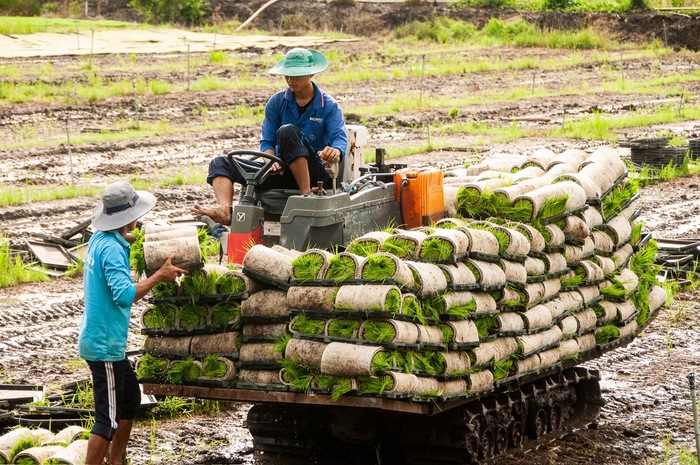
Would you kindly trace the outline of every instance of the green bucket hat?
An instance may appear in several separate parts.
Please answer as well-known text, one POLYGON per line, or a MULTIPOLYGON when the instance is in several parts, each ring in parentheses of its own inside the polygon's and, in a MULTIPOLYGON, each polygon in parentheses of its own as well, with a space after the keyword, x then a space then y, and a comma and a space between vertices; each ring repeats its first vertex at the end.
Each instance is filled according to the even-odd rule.
POLYGON ((316 74, 325 70, 328 65, 328 61, 324 55, 316 50, 300 48, 295 48, 288 51, 282 60, 281 60, 270 69, 269 73, 274 75, 291 76, 304 76, 316 74))

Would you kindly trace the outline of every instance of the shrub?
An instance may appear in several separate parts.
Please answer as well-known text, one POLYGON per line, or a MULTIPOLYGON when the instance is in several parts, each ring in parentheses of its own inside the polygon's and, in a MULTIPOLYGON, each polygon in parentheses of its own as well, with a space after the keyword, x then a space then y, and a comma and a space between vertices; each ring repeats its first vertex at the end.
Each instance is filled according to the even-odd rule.
POLYGON ((11 16, 40 16, 42 8, 40 2, 37 0, 0 0, 0 14, 11 16))
POLYGON ((572 6, 573 0, 544 0, 544 8, 548 10, 564 10, 569 8, 572 6))
POLYGON ((209 2, 205 0, 131 0, 128 5, 133 8, 146 17, 149 22, 160 23, 184 23, 188 25, 198 24, 211 12, 211 6, 209 2))

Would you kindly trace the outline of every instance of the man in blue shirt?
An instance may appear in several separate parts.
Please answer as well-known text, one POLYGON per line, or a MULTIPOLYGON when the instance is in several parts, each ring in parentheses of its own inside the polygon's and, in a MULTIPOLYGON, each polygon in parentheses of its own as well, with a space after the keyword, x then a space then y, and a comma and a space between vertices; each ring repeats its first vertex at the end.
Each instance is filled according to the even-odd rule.
MULTIPOLYGON (((260 147, 261 151, 281 158, 287 166, 287 171, 274 164, 270 175, 262 185, 262 189, 298 189, 302 195, 312 192, 321 180, 326 188, 330 180, 323 164, 342 160, 348 143, 342 111, 334 98, 317 86, 312 80, 314 75, 325 70, 328 65, 326 57, 316 50, 293 48, 268 73, 284 76, 288 87, 272 96, 266 104, 260 147)), ((211 161, 207 181, 214 189, 218 206, 210 209, 195 205, 192 209, 193 217, 203 214, 224 225, 230 225, 234 183, 244 184, 242 177, 230 164, 226 156, 218 156, 211 161)), ((264 163, 246 160, 240 164, 252 170, 261 167, 264 163)))
POLYGON ((132 304, 145 296, 158 282, 173 281, 186 271, 171 264, 174 256, 169 257, 160 269, 146 279, 137 283, 132 282, 130 268, 130 244, 135 240, 131 232, 136 226, 137 220, 153 208, 157 199, 147 191, 135 191, 129 183, 120 180, 108 186, 104 191, 101 198, 92 215, 92 224, 96 231, 90 239, 84 263, 84 297, 85 309, 80 323, 79 344, 79 356, 86 360, 92 374, 95 405, 95 423, 91 430, 85 465, 101 465, 109 449, 108 463, 113 465, 126 463, 126 448, 135 416, 140 404, 140 388, 134 372, 126 356, 127 337, 132 304))

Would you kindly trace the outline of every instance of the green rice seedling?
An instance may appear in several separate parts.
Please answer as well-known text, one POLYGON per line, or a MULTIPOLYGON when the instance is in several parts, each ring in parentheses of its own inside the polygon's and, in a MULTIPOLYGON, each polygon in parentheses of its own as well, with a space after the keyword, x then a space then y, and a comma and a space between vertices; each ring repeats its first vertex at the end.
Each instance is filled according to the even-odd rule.
POLYGON ((19 465, 42 465, 39 463, 31 457, 25 456, 22 457, 14 458, 13 463, 19 465))
POLYGON ((392 236, 384 241, 382 245, 382 251, 390 253, 400 258, 414 257, 416 253, 416 242, 400 237, 392 236))
POLYGON ((424 373, 434 376, 444 373, 446 366, 444 356, 438 352, 432 351, 426 351, 422 352, 418 352, 414 353, 414 363, 416 369, 424 373))
POLYGON ((445 261, 454 254, 454 246, 448 241, 443 238, 429 236, 423 242, 420 249, 420 258, 427 261, 440 263, 445 261))
POLYGON ((211 307, 211 325, 216 326, 223 326, 229 324, 235 324, 240 320, 241 308, 239 304, 230 302, 220 302, 211 307))
POLYGON ((214 256, 219 256, 221 245, 220 241, 209 234, 205 228, 198 228, 198 240, 201 253, 202 257, 206 258, 214 256))
POLYGON ((154 357, 150 354, 146 353, 139 359, 136 372, 139 380, 148 380, 161 378, 164 374, 169 364, 168 360, 154 357))
POLYGON ((477 328, 480 339, 485 338, 492 331, 498 328, 498 320, 494 317, 482 317, 474 320, 477 328))
POLYGON ((438 325, 439 329, 442 331, 443 335, 443 342, 445 343, 449 343, 453 341, 454 339, 454 331, 452 327, 448 325, 440 324, 442 325, 438 325))
POLYGON ((314 335, 323 334, 325 329, 326 324, 326 320, 321 318, 311 318, 307 316, 302 314, 295 317, 292 323, 291 328, 295 331, 304 334, 314 335))
POLYGON ((510 243, 510 239, 506 232, 498 228, 487 228, 487 230, 493 234, 496 238, 499 245, 499 253, 503 253, 508 247, 510 243))
POLYGON ((181 283, 183 295, 193 297, 216 294, 216 282, 219 275, 215 273, 206 273, 202 271, 194 271, 182 277, 181 283))
POLYGON ((609 324, 604 326, 601 330, 595 332, 596 344, 603 344, 620 337, 620 331, 615 325, 609 324))
POLYGON ((187 358, 187 359, 175 362, 171 366, 166 375, 167 382, 173 384, 182 384, 182 383, 196 380, 201 374, 201 366, 192 358, 187 358))
POLYGON ((396 336, 396 331, 394 327, 391 323, 384 321, 379 321, 369 320, 364 323, 362 337, 363 339, 375 342, 384 343, 392 342, 396 336))
POLYGON ((480 282, 482 278, 482 277, 478 268, 473 264, 465 260, 465 264, 470 270, 473 274, 476 280, 476 282, 480 282))
MULTIPOLYGON (((276 353, 283 354, 285 353, 288 342, 292 339, 292 335, 286 332, 284 335, 276 339, 273 345, 272 353, 276 353)), ((237 340, 238 346, 239 350, 242 343, 242 338, 238 338, 237 340)))
POLYGON ((205 357, 202 363, 201 375, 205 377, 214 378, 222 377, 226 374, 227 370, 227 366, 217 355, 210 354, 205 357))
POLYGON ((146 272, 147 268, 143 246, 143 244, 145 237, 145 231, 139 228, 135 228, 132 232, 135 238, 130 248, 130 262, 138 277, 139 276, 146 272))
POLYGON ((163 304, 152 305, 143 315, 143 323, 146 328, 151 329, 166 329, 175 327, 177 308, 174 304, 163 303, 163 304))
POLYGON ((610 276, 610 280, 612 284, 608 286, 601 289, 600 293, 604 295, 618 300, 623 299, 627 296, 628 292, 625 288, 624 283, 610 276))
POLYGON ((398 358, 401 355, 396 351, 379 351, 373 358, 371 364, 371 370, 374 372, 385 372, 397 369, 398 365, 398 358))
POLYGON ((308 394, 311 390, 312 384, 314 380, 314 376, 310 367, 302 365, 290 360, 283 360, 278 363, 282 366, 281 375, 283 380, 291 385, 294 389, 308 394))
POLYGON ((360 256, 364 257, 368 257, 378 252, 380 247, 378 243, 374 241, 368 241, 357 239, 352 241, 346 249, 347 252, 360 256))
POLYGON ((631 245, 636 245, 640 242, 644 225, 641 223, 637 223, 633 225, 631 233, 630 240, 631 245))
POLYGON ((362 270, 362 278, 366 280, 377 282, 383 282, 394 277, 397 271, 396 263, 389 256, 373 254, 367 257, 367 260, 362 270))
POLYGON ((178 326, 181 328, 191 328, 201 326, 206 323, 209 311, 208 307, 191 302, 184 305, 178 310, 177 315, 178 326))
POLYGON ((547 198, 543 204, 538 213, 537 218, 548 218, 562 214, 566 211, 566 206, 569 196, 567 195, 561 195, 563 196, 547 198))
POLYGON ((17 455, 24 451, 33 447, 37 447, 41 445, 41 442, 33 437, 24 437, 17 442, 10 450, 8 455, 9 459, 8 463, 15 463, 14 460, 17 455))
POLYGON ((371 377, 358 377, 360 393, 368 394, 381 395, 384 391, 392 389, 394 385, 393 378, 388 375, 381 375, 383 376, 371 377))
POLYGON ((299 256, 292 261, 293 275, 295 279, 304 281, 317 279, 318 274, 324 263, 324 257, 317 253, 307 253, 299 256))
POLYGON ((477 301, 473 300, 467 304, 463 305, 459 305, 453 306, 444 310, 443 314, 448 316, 454 319, 463 320, 469 319, 471 315, 476 309, 476 302, 477 301))
POLYGON ((179 287, 178 283, 174 282, 169 282, 163 281, 158 283, 153 287, 152 292, 155 297, 173 297, 179 294, 179 287))
POLYGON ((336 402, 341 396, 348 393, 352 391, 352 382, 350 378, 341 377, 337 379, 331 391, 331 399, 336 402))
POLYGON ((236 294, 243 293, 246 287, 244 279, 242 277, 231 274, 225 274, 219 276, 216 280, 216 285, 217 293, 222 294, 236 294))
POLYGON ((423 311, 420 300, 415 296, 411 295, 412 296, 405 296, 402 301, 401 310, 401 314, 411 316, 413 317, 423 324, 427 324, 423 311))
POLYGON ((633 294, 630 299, 639 313, 636 319, 637 324, 640 326, 644 325, 647 321, 650 315, 651 310, 649 304, 649 286, 639 286, 638 291, 633 294))
POLYGON ((329 266, 326 274, 326 278, 331 279, 337 282, 342 282, 355 277, 356 271, 356 263, 352 258, 344 255, 334 255, 329 261, 329 266))
MULTIPOLYGON (((591 308, 592 308, 598 318, 600 318, 604 316, 606 312, 605 313, 605 309, 602 306, 598 304, 594 304, 591 308)), ((562 339, 563 341, 563 336, 562 339)))
POLYGON ((327 329, 328 336, 345 338, 347 339, 356 338, 361 324, 361 320, 353 319, 344 319, 339 318, 331 320, 328 324, 328 331, 327 329))
POLYGON ((505 357, 507 358, 494 362, 493 372, 494 376, 494 381, 498 381, 505 378, 512 372, 514 363, 514 357, 505 357))
POLYGON ((620 213, 624 207, 639 191, 639 182, 633 178, 628 178, 627 182, 623 185, 618 186, 602 199, 602 212, 604 218, 611 218, 620 213))

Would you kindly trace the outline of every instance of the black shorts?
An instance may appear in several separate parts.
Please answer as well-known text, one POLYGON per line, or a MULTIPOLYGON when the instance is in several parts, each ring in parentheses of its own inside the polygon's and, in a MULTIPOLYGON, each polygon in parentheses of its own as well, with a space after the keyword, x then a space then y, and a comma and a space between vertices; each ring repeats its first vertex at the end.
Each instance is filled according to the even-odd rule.
POLYGON ((140 386, 128 359, 116 362, 102 362, 86 361, 92 373, 95 408, 95 422, 90 434, 95 434, 111 441, 120 420, 134 419, 140 406, 141 396, 140 386))

